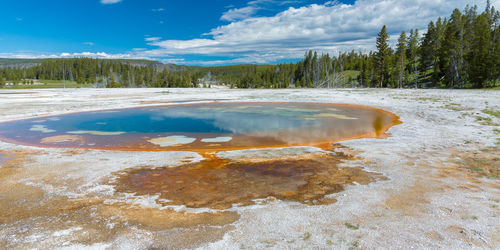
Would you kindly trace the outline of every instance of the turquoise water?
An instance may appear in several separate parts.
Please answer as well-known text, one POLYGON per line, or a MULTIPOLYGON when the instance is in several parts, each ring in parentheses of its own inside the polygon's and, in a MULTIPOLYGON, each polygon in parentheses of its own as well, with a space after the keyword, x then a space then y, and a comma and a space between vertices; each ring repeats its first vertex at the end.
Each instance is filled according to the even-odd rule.
POLYGON ((310 125, 315 121, 295 119, 300 116, 314 113, 317 111, 282 111, 274 109, 273 105, 260 106, 256 105, 226 105, 219 107, 221 105, 180 105, 149 108, 120 109, 116 110, 78 113, 61 116, 31 119, 0 124, 0 133, 6 132, 22 134, 23 137, 38 136, 39 132, 30 131, 34 124, 42 126, 53 134, 82 130, 112 132, 141 133, 249 133, 258 131, 288 128, 310 125))
MULTIPOLYGON (((78 113, 0 123, 0 138, 22 144, 39 145, 44 139, 64 135, 73 135, 72 140, 44 143, 50 146, 78 146, 111 148, 150 144, 147 139, 161 138, 171 136, 175 139, 182 137, 194 138, 194 142, 203 138, 223 137, 228 138, 245 137, 249 144, 261 144, 265 140, 271 140, 275 144, 283 143, 288 144, 298 140, 307 142, 322 139, 335 139, 349 130, 356 133, 374 131, 373 123, 378 119, 383 118, 382 123, 386 124, 392 122, 392 118, 376 110, 344 106, 317 104, 280 103, 210 103, 208 104, 178 105, 109 110, 78 113), (257 137, 260 143, 254 142, 257 137)), ((241 140, 236 142, 232 140, 227 142, 241 146, 247 144, 241 140)))

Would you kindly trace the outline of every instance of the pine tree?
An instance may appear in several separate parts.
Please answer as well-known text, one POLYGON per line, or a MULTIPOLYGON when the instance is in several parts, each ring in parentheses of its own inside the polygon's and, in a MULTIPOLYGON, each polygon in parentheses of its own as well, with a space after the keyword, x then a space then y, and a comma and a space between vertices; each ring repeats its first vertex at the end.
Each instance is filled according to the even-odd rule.
POLYGON ((3 87, 5 85, 4 76, 3 78, 3 74, 4 73, 0 72, 0 87, 3 87))
POLYGON ((397 73, 398 71, 397 78, 399 88, 402 88, 404 79, 404 73, 406 57, 406 48, 407 40, 406 33, 403 31, 400 35, 399 39, 398 40, 396 56, 397 58, 397 73))
POLYGON ((446 19, 442 20, 443 19, 439 18, 438 19, 435 26, 436 34, 436 36, 432 54, 433 56, 433 70, 431 80, 433 85, 435 86, 439 84, 440 83, 441 71, 439 63, 439 55, 442 42, 444 38, 444 35, 446 27, 447 20, 446 19))
POLYGON ((446 85, 448 87, 458 87, 463 88, 464 86, 462 80, 462 35, 463 33, 462 16, 459 10, 455 9, 450 20, 446 25, 443 38, 439 52, 439 59, 440 77, 446 85))
POLYGON ((417 28, 416 30, 412 30, 410 31, 410 35, 408 39, 407 52, 407 57, 409 61, 408 65, 409 69, 409 73, 410 72, 412 76, 413 82, 415 84, 415 88, 418 88, 418 79, 417 58, 418 52, 419 46, 418 48, 419 32, 417 28))
POLYGON ((497 80, 500 79, 500 25, 498 25, 498 20, 500 16, 500 12, 495 12, 495 23, 494 29, 492 33, 492 49, 490 53, 490 57, 491 63, 493 66, 490 70, 489 78, 493 81, 492 85, 495 86, 497 80))
POLYGON ((382 88, 384 83, 385 78, 384 78, 386 74, 387 58, 389 54, 389 48, 388 41, 389 37, 386 29, 386 25, 384 25, 378 35, 376 42, 377 51, 376 55, 377 69, 377 80, 380 88, 382 88))
POLYGON ((491 43, 491 33, 487 15, 484 13, 477 17, 474 21, 473 26, 474 31, 472 35, 471 48, 472 48, 468 56, 470 71, 469 76, 474 88, 482 88, 488 79, 489 70, 494 65, 490 65, 489 55, 491 43))
POLYGON ((436 50, 437 36, 437 31, 435 26, 433 22, 431 21, 428 26, 427 32, 423 37, 419 51, 420 67, 420 71, 424 72, 424 76, 426 76, 428 70, 434 66, 436 50))

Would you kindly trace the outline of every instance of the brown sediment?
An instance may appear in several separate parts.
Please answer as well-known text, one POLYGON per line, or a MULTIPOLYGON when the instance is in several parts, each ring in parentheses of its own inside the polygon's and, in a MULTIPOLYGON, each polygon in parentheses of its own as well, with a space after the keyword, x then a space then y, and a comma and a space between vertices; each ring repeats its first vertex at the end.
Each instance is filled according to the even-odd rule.
POLYGON ((387 198, 387 200, 382 204, 387 208, 394 211, 398 211, 403 214, 407 216, 415 216, 421 213, 425 212, 425 205, 430 202, 426 199, 426 195, 430 192, 435 192, 434 187, 427 185, 416 185, 410 186, 403 192, 396 192, 387 198))
MULTIPOLYGON (((449 151, 451 156, 443 160, 436 161, 431 164, 405 164, 408 166, 414 166, 422 171, 434 170, 435 172, 431 174, 427 173, 427 178, 419 178, 415 180, 415 184, 406 186, 403 191, 390 191, 389 195, 382 205, 387 208, 405 215, 417 217, 422 214, 428 213, 427 209, 430 202, 428 198, 438 193, 445 193, 454 190, 458 190, 469 193, 478 192, 484 192, 483 187, 488 187, 500 190, 500 186, 498 182, 486 180, 499 180, 500 162, 498 155, 499 146, 478 150, 474 150, 469 152, 455 149, 449 151), (455 185, 444 184, 443 180, 449 178, 454 180, 455 185)), ((439 207, 446 213, 450 213, 451 208, 439 207)), ((466 232, 453 227, 449 227, 457 231, 462 231, 464 237, 466 232)), ((411 160, 416 161, 416 159, 411 160)))
POLYGON ((84 144, 85 142, 84 138, 82 136, 68 135, 58 135, 60 136, 55 136, 47 137, 43 138, 40 142, 44 144, 51 143, 55 143, 74 142, 79 142, 80 144, 84 144))
POLYGON ((227 225, 223 226, 204 226, 192 228, 177 228, 160 233, 156 233, 153 238, 153 242, 149 249, 194 249, 199 247, 205 245, 210 242, 212 243, 223 239, 224 235, 228 232, 234 230, 235 227, 231 225, 227 225))
POLYGON ((491 179, 500 179, 500 155, 497 153, 500 152, 500 146, 495 147, 485 148, 481 150, 483 151, 457 155, 460 159, 457 163, 461 169, 467 172, 472 176, 479 177, 487 177, 491 179))
POLYGON ((223 211, 217 212, 211 212, 193 213, 182 211, 175 211, 171 209, 144 208, 140 207, 132 207, 128 204, 117 204, 111 205, 103 206, 98 209, 98 214, 106 218, 115 216, 124 222, 149 230, 163 230, 175 228, 187 228, 201 225, 214 226, 222 226, 233 223, 239 219, 238 213, 234 212, 227 212, 223 211))
POLYGON ((65 212, 76 210, 80 205, 73 204, 69 205, 66 198, 62 199, 47 199, 46 193, 42 189, 26 185, 18 182, 30 172, 22 167, 26 160, 26 156, 37 153, 31 150, 13 151, 6 152, 0 151, 0 152, 10 158, 0 168, 0 212, 0 224, 11 223, 20 220, 43 216, 48 216, 65 212))
POLYGON ((230 224, 239 219, 239 215, 235 212, 199 213, 180 212, 150 208, 132 207, 128 204, 106 204, 105 199, 95 199, 89 198, 76 200, 54 195, 47 195, 45 191, 39 188, 12 182, 0 182, 0 232, 23 239, 33 235, 52 235, 59 243, 49 243, 28 241, 23 240, 15 241, 0 237, 0 244, 7 249, 30 248, 52 248, 66 241, 76 244, 91 245, 95 243, 112 242, 120 236, 137 235, 137 229, 147 230, 157 243, 162 242, 166 245, 174 248, 183 247, 197 247, 205 243, 221 240, 225 232, 233 228, 230 224), (54 233, 62 230, 66 230, 76 228, 76 230, 56 237, 54 233), (175 236, 185 237, 186 242, 176 240, 175 236), (27 229, 19 231, 20 224, 27 229))
POLYGON ((13 175, 19 169, 15 168, 21 165, 20 164, 24 159, 25 156, 30 154, 34 150, 14 151, 1 151, 0 149, 0 154, 4 156, 0 160, 0 184, 7 181, 9 176, 13 175))
POLYGON ((42 189, 18 183, 13 183, 5 182, 0 184, 0 194, 2 195, 0 205, 0 224, 7 224, 22 220, 30 219, 47 216, 55 216, 76 211, 96 204, 91 201, 71 201, 66 198, 60 197, 54 197, 48 198, 42 189), (7 192, 7 190, 17 190, 14 192, 7 192))
POLYGON ((166 200, 162 205, 184 205, 191 208, 198 208, 227 209, 236 204, 243 205, 253 205, 255 199, 264 199, 270 197, 312 205, 333 203, 336 199, 328 198, 327 195, 344 190, 345 185, 357 183, 362 185, 384 178, 381 174, 365 172, 361 167, 338 167, 339 162, 349 158, 345 156, 308 155, 303 156, 261 161, 230 162, 216 157, 212 157, 200 163, 186 165, 173 168, 131 170, 127 172, 121 173, 116 183, 118 191, 142 194, 155 194, 160 193, 162 198, 166 200))
MULTIPOLYGON (((113 242, 120 237, 132 238, 139 234, 137 229, 147 230, 149 236, 155 239, 155 244, 160 242, 172 248, 186 247, 195 248, 205 243, 221 240, 224 234, 233 228, 230 224, 239 219, 239 215, 235 212, 193 213, 142 207, 118 202, 112 203, 107 202, 106 196, 95 197, 91 195, 76 199, 68 199, 68 197, 48 193, 39 187, 24 184, 19 181, 27 176, 36 176, 40 174, 44 180, 52 180, 54 185, 60 181, 57 176, 50 174, 46 177, 44 173, 34 172, 24 167, 29 160, 24 156, 38 153, 31 151, 0 151, 10 159, 0 169, 0 235, 6 235, 10 237, 0 237, 0 245, 6 249, 49 248, 60 246, 65 242, 90 246, 95 243, 113 242), (40 240, 31 241, 27 238, 40 235, 40 240), (190 241, 184 242, 175 237, 179 237, 190 241), (12 236, 20 240, 13 240, 12 236)), ((66 183, 63 185, 72 185, 76 183, 66 183)))
POLYGON ((197 247, 205 243, 221 240, 225 232, 234 229, 230 224, 239 219, 239 215, 235 212, 199 213, 176 212, 176 211, 151 208, 132 207, 128 204, 106 204, 105 200, 88 198, 88 199, 75 200, 53 195, 48 196, 44 191, 38 188, 19 184, 14 185, 4 183, 0 185, 0 226, 0 232, 15 236, 20 239, 25 239, 33 235, 46 235, 53 238, 52 242, 43 242, 22 240, 15 241, 0 237, 0 244, 8 249, 19 248, 52 248, 65 242, 90 246, 95 243, 113 242, 120 236, 129 238, 139 234, 137 229, 147 230, 149 236, 153 237, 156 243, 162 242, 167 246, 174 248, 185 247, 197 247), (57 237, 56 232, 74 229, 57 237), (182 237, 189 242, 178 241, 175 236, 182 237), (15 188, 16 192, 6 192, 6 188, 11 190, 15 188), (27 228, 19 231, 19 224, 27 228))
MULTIPOLYGON (((440 167, 438 172, 434 176, 438 178, 449 178, 464 179, 464 183, 469 183, 468 187, 462 184, 461 188, 470 190, 478 186, 478 184, 486 185, 500 190, 500 186, 498 182, 484 182, 485 179, 496 180, 500 180, 500 157, 497 152, 500 152, 500 147, 496 146, 484 148, 480 146, 476 149, 466 151, 453 149, 448 151, 451 155, 452 160, 438 161, 437 163, 440 167)), ((434 168, 436 166, 423 166, 421 167, 434 168)))
POLYGON ((140 101, 139 103, 144 105, 159 104, 166 104, 171 102, 169 101, 140 101))
POLYGON ((15 95, 30 94, 38 94, 41 92, 0 92, 0 95, 15 95))
POLYGON ((429 231, 431 232, 426 232, 424 235, 431 240, 436 241, 443 241, 444 239, 444 238, 439 232, 435 231, 429 231))

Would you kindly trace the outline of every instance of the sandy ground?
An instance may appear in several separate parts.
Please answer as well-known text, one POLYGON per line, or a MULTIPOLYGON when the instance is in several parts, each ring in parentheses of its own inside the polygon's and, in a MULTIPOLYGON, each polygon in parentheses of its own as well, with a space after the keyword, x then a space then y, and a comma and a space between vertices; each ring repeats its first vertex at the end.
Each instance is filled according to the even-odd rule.
MULTIPOLYGON (((0 121, 91 110, 165 104, 171 101, 225 99, 232 101, 326 102, 365 105, 385 109, 400 116, 403 124, 391 128, 387 139, 363 139, 341 142, 357 159, 342 162, 342 167, 363 167, 365 171, 380 173, 387 178, 365 185, 348 185, 343 192, 330 194, 337 202, 327 205, 309 205, 270 198, 258 201, 253 205, 220 210, 187 208, 180 206, 162 206, 158 195, 141 195, 117 192, 113 184, 120 172, 137 168, 173 167, 190 162, 199 162, 204 158, 192 152, 128 152, 75 149, 51 149, 23 146, 0 142, 0 248, 124 249, 139 248, 206 248, 210 249, 247 248, 255 249, 270 248, 359 249, 444 248, 453 249, 500 248, 500 149, 500 119, 483 111, 500 111, 500 91, 410 90, 238 90, 205 89, 69 89, 57 90, 16 91, 20 94, 2 94, 5 90, 0 90, 0 121)), ((218 156, 229 159, 295 156, 326 153, 317 148, 295 147, 281 149, 220 152, 218 156)))

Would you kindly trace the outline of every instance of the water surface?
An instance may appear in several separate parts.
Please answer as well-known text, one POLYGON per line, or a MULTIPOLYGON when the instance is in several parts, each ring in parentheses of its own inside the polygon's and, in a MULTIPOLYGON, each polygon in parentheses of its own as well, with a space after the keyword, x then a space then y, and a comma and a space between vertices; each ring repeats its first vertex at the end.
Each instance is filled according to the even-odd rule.
POLYGON ((188 104, 96 111, 29 119, 0 123, 0 139, 21 144, 48 147, 68 147, 131 150, 185 150, 202 151, 300 145, 314 145, 353 138, 368 137, 380 137, 390 126, 399 123, 398 117, 391 113, 378 109, 358 106, 310 103, 206 103, 202 104, 188 104))

